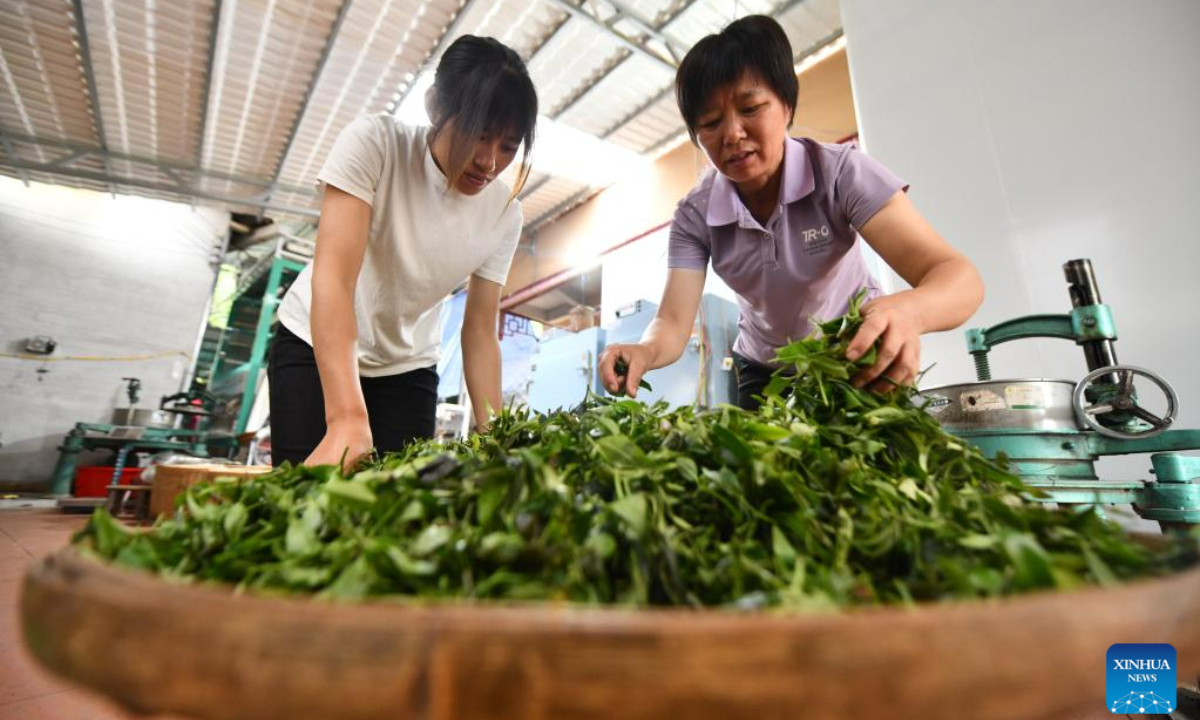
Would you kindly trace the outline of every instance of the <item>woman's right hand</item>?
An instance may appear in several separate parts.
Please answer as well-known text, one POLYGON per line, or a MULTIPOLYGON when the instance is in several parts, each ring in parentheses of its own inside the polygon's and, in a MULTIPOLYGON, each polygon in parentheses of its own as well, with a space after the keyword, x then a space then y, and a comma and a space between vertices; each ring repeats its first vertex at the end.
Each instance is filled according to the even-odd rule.
POLYGON ((349 472, 357 463, 373 450, 373 438, 367 418, 348 420, 334 420, 328 424, 326 432, 322 440, 303 463, 308 466, 341 464, 343 472, 349 472))
POLYGON ((644 374, 652 368, 656 353, 650 345, 643 343, 615 344, 607 346, 600 357, 599 366, 601 383, 609 393, 616 395, 626 393, 631 397, 636 397, 639 384, 644 374), (626 374, 620 375, 617 370, 617 362, 623 362, 626 374))

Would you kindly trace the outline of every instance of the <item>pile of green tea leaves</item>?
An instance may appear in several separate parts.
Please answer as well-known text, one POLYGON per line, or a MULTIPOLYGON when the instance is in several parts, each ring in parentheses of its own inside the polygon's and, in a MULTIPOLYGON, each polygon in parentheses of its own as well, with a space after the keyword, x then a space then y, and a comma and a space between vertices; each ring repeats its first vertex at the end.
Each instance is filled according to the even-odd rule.
POLYGON ((591 604, 817 608, 998 596, 1037 589, 1064 589, 1165 572, 1167 561, 1128 541, 1119 528, 1089 511, 1058 511, 1030 501, 1020 481, 984 458, 977 449, 945 433, 918 405, 910 388, 884 395, 851 387, 850 375, 874 361, 874 351, 854 364, 844 360, 845 348, 861 321, 856 302, 847 316, 821 325, 821 334, 780 349, 779 360, 795 374, 775 378, 765 404, 755 413, 727 406, 705 411, 648 406, 635 400, 590 398, 583 408, 541 416, 516 407, 498 416, 487 433, 450 446, 424 441, 344 478, 334 467, 287 467, 249 481, 219 481, 189 489, 177 514, 146 533, 135 533, 99 511, 76 542, 118 565, 148 569, 173 578, 231 583, 244 590, 310 593, 343 600, 396 594, 409 597, 568 601, 591 604))

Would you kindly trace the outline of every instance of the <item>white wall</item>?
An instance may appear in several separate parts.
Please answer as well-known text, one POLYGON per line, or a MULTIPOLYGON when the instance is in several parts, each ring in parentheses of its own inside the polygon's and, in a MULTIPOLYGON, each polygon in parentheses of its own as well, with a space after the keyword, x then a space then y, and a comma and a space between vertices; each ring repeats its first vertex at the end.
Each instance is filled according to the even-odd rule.
POLYGON ((168 355, 142 361, 32 361, 0 356, 0 485, 46 489, 57 455, 56 446, 77 421, 108 422, 113 406, 126 403, 121 376, 133 376, 143 380, 141 407, 156 407, 160 395, 177 392, 187 371, 213 281, 212 260, 229 223, 227 212, 153 200, 38 184, 28 188, 16 180, 0 176, 0 353, 18 354, 24 337, 50 335, 59 343, 51 358, 168 355))
MULTIPOLYGON (((1118 360, 1156 370, 1175 386, 1182 399, 1181 426, 1200 427, 1199 321, 1200 219, 1200 138, 1200 3, 1195 0, 904 0, 841 0, 861 135, 869 152, 912 183, 911 197, 939 230, 979 265, 987 287, 986 303, 967 327, 984 326, 1029 313, 1065 313, 1071 308, 1060 265, 1069 258, 1092 258, 1105 302, 1113 307, 1119 333, 1118 360)), ((1024 341, 993 351, 992 370, 995 377, 1059 377, 1076 380, 1087 371, 1080 350, 1065 341, 1024 341)), ((923 362, 937 361, 926 386, 975 379, 961 330, 927 338, 923 362)))

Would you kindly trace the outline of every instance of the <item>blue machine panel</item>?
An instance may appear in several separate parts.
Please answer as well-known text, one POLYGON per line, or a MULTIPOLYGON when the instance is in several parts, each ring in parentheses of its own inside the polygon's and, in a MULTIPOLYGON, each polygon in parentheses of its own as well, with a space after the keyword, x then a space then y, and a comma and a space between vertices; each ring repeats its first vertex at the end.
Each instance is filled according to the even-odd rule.
MULTIPOLYGON (((653 391, 640 390, 636 399, 651 403, 663 399, 672 407, 696 405, 709 408, 722 403, 733 403, 736 399, 736 388, 732 370, 726 367, 725 359, 731 356, 733 341, 736 335, 737 309, 733 303, 714 295, 707 294, 702 297, 701 306, 693 333, 678 361, 671 365, 650 372, 644 377, 653 387, 653 391)), ((638 342, 657 311, 657 305, 647 300, 640 300, 617 311, 617 318, 607 329, 607 344, 638 342)))
POLYGON ((564 334, 542 340, 534 357, 530 379, 528 405, 533 410, 544 413, 561 408, 571 409, 585 399, 587 390, 599 388, 598 373, 598 359, 605 343, 606 331, 600 328, 590 328, 577 333, 564 334))
POLYGON ((739 309, 735 303, 715 295, 705 294, 702 298, 697 324, 698 329, 703 327, 703 334, 699 336, 705 343, 707 363, 704 379, 705 388, 700 404, 705 407, 713 407, 720 404, 736 404, 737 396, 736 376, 732 367, 732 352, 738 329, 739 309))

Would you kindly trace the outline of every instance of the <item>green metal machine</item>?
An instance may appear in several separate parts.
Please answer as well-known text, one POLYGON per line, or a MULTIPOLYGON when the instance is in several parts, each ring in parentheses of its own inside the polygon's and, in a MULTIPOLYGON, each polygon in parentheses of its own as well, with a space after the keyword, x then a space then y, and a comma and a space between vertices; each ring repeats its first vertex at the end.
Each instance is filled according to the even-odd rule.
POLYGON ((197 362, 195 376, 206 379, 208 391, 222 399, 231 410, 233 417, 223 418, 223 429, 236 436, 245 432, 263 372, 267 364, 267 351, 274 334, 276 311, 285 291, 304 268, 308 258, 289 251, 282 237, 272 252, 261 257, 258 262, 243 272, 234 295, 229 318, 224 328, 209 327, 197 362))
POLYGON ((1005 454, 1013 471, 1043 493, 1042 501, 1068 505, 1129 505, 1143 518, 1159 522, 1164 531, 1200 524, 1200 457, 1185 456, 1182 451, 1200 449, 1200 430, 1172 429, 1178 410, 1178 396, 1165 379, 1146 369, 1118 363, 1114 346, 1118 335, 1110 307, 1102 303, 1090 259, 1068 261, 1064 266, 1073 308, 1069 314, 1026 316, 966 333, 968 348, 976 363, 977 382, 925 389, 926 409, 949 431, 979 446, 990 457, 1005 454), (1083 349, 1089 373, 1077 382, 1041 379, 993 380, 988 355, 991 349, 1002 343, 1027 338, 1057 338, 1071 340, 1083 349), (1094 464, 1100 457, 1149 453, 1153 480, 1100 481, 1094 464), (1153 386, 1165 399, 1165 412, 1154 413, 1139 399, 1137 386, 1153 386))
POLYGON ((64 496, 70 493, 76 472, 79 454, 85 450, 111 450, 116 453, 112 484, 117 485, 132 453, 146 451, 176 451, 200 457, 208 457, 211 444, 203 431, 170 428, 127 426, 79 422, 65 437, 59 448, 59 456, 52 479, 51 495, 64 496))
POLYGON ((194 416, 208 416, 213 402, 203 393, 181 393, 161 398, 158 410, 136 409, 142 382, 137 378, 126 377, 129 407, 114 409, 111 423, 76 423, 64 438, 51 482, 51 494, 61 497, 71 493, 80 453, 86 450, 108 450, 114 453, 112 484, 119 484, 122 473, 134 453, 172 451, 202 457, 232 449, 235 445, 231 436, 215 437, 200 428, 175 428, 175 415, 194 416))

